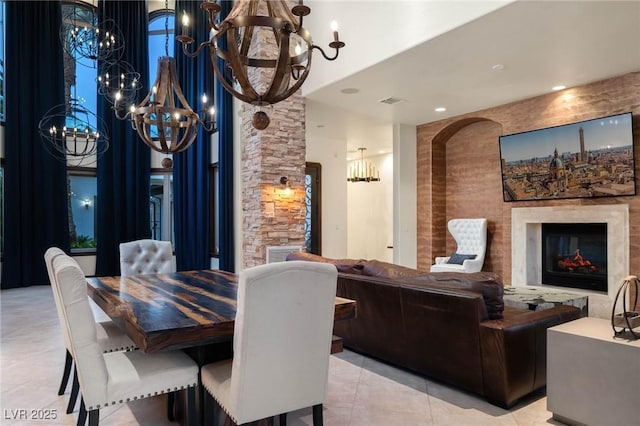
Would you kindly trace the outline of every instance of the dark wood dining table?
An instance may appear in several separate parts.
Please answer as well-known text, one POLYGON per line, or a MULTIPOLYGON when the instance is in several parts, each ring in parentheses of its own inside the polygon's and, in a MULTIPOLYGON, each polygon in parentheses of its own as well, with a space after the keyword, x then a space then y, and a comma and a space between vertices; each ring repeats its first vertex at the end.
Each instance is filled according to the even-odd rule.
MULTIPOLYGON (((119 327, 123 329, 142 351, 149 353, 167 350, 201 347, 232 340, 236 310, 237 287, 238 275, 218 270, 198 270, 163 274, 99 277, 87 278, 88 295, 119 327)), ((335 306, 335 320, 349 319, 355 316, 355 301, 336 297, 335 306)))
MULTIPOLYGON (((97 277, 87 278, 87 290, 90 297, 136 344, 144 353, 182 349, 201 366, 213 362, 232 357, 232 342, 236 309, 238 278, 236 274, 218 270, 197 270, 193 271, 146 275, 97 277)), ((356 313, 356 301, 336 297, 334 320, 354 318, 356 313)), ((184 395, 179 394, 175 420, 184 425, 186 405, 184 395)), ((198 424, 204 424, 203 389, 200 385, 196 400, 196 410, 198 414, 198 424)))

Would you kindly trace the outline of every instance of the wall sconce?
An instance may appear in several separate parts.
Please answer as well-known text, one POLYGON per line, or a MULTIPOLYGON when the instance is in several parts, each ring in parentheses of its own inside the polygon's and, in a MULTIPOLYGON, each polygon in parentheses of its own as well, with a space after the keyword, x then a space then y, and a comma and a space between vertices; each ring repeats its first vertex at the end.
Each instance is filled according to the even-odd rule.
POLYGON ((90 205, 91 205, 91 201, 87 198, 86 197, 83 201, 83 204, 85 209, 89 209, 90 205))
POLYGON ((280 183, 282 186, 284 190, 284 195, 290 195, 292 191, 291 188, 290 184, 290 180, 288 177, 284 176, 283 175, 280 179, 280 183))

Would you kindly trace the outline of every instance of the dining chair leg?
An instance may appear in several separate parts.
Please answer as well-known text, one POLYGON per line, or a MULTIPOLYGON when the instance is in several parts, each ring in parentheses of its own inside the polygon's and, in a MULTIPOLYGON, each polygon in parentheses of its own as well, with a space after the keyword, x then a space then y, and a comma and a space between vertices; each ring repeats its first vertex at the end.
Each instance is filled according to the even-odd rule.
POLYGON ((175 419, 175 392, 169 392, 167 395, 167 417, 169 421, 174 421, 175 419))
POLYGON ((317 404, 319 405, 314 405, 312 409, 313 413, 313 425, 316 426, 322 426, 323 424, 323 408, 322 404, 317 404))
POLYGON ((92 410, 88 413, 89 415, 89 426, 98 426, 99 420, 99 410, 97 409, 93 410, 92 410))
POLYGON ((203 409, 200 410, 203 416, 201 424, 206 425, 214 425, 215 413, 215 404, 211 395, 205 390, 204 394, 202 396, 202 405, 203 409))
POLYGON ((212 420, 209 424, 213 426, 226 425, 226 419, 227 421, 226 413, 222 409, 220 405, 211 394, 205 390, 208 398, 210 398, 211 404, 213 408, 211 412, 212 414, 212 420))
POLYGON ((86 409, 83 398, 81 396, 80 409, 78 416, 77 425, 78 426, 84 426, 86 419, 87 414, 86 409))
POLYGON ((286 426, 286 421, 287 413, 282 413, 284 414, 280 414, 279 419, 279 426, 286 426))
POLYGON ((187 414, 186 412, 188 426, 196 426, 198 414, 196 411, 196 391, 195 387, 189 387, 187 390, 187 414))
POLYGON ((71 414, 74 411, 78 395, 79 389, 79 384, 78 379, 77 368, 74 368, 74 373, 71 392, 69 401, 66 412, 67 414, 71 414))
POLYGON ((66 350, 65 366, 64 369, 61 383, 58 391, 58 395, 63 395, 67 385, 73 362, 73 359, 69 350, 66 350))

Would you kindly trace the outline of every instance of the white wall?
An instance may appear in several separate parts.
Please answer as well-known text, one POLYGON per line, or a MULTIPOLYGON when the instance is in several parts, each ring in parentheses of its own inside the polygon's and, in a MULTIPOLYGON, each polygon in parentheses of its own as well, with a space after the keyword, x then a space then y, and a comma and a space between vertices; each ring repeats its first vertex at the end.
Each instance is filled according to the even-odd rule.
POLYGON ((305 95, 382 61, 401 52, 480 17, 514 1, 460 0, 455 1, 399 0, 390 1, 372 0, 309 0, 305 2, 311 9, 311 14, 305 18, 304 25, 313 37, 314 43, 326 50, 328 54, 333 55, 333 51, 326 46, 333 40, 329 22, 336 20, 339 25, 340 39, 346 43, 344 50, 335 62, 326 61, 319 54, 313 62, 313 69, 302 89, 305 95))
POLYGON ((346 140, 313 137, 307 134, 306 147, 306 162, 316 162, 321 164, 321 174, 322 198, 321 202, 322 232, 322 255, 333 258, 344 258, 347 254, 347 206, 346 144, 346 140))
MULTIPOLYGON (((393 262, 393 249, 386 247, 393 246, 393 219, 394 215, 393 208, 393 153, 365 158, 366 161, 370 161, 379 171, 381 180, 377 182, 347 182, 347 213, 348 221, 347 258, 354 258, 375 259, 388 262, 393 262)), ((349 162, 344 172, 345 176, 353 162, 349 162)))
POLYGON ((417 268, 417 206, 416 187, 417 181, 416 126, 397 124, 393 128, 393 150, 394 172, 393 195, 393 228, 394 242, 393 263, 413 268, 417 268))

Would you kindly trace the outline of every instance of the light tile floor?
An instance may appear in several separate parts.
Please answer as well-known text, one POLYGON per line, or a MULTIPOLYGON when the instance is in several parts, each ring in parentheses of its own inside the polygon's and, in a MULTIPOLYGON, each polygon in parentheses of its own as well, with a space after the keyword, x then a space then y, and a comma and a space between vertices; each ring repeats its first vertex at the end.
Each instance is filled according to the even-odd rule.
MULTIPOLYGON (((510 410, 498 408, 473 395, 349 351, 331 357, 327 400, 324 407, 324 424, 328 426, 513 425, 525 426, 561 424, 551 419, 551 413, 546 410, 546 398, 543 392, 533 395, 510 410)), ((69 415, 64 413, 70 392, 58 397, 57 390, 64 363, 64 346, 50 286, 34 286, 20 289, 4 290, 0 292, 0 390, 0 425, 75 425, 78 409, 69 415), (32 414, 56 414, 56 419, 38 420, 32 414), (27 419, 19 419, 26 414, 27 419)), ((155 426, 173 424, 165 418, 165 396, 159 396, 101 410, 100 424, 104 426, 148 425, 155 426)), ((307 409, 288 414, 288 426, 312 425, 311 410, 307 409)), ((94 312, 98 320, 107 319, 104 313, 94 305, 94 312)))

